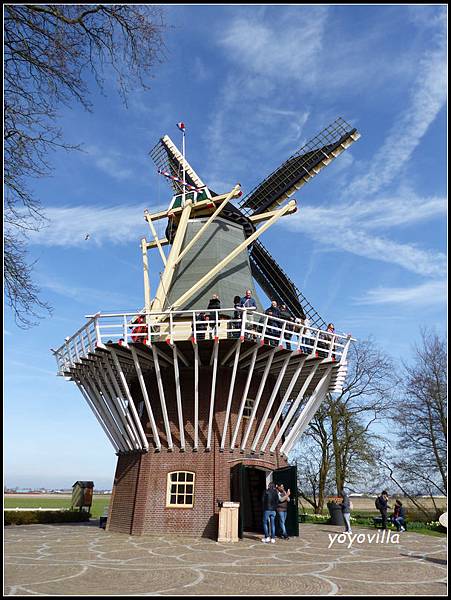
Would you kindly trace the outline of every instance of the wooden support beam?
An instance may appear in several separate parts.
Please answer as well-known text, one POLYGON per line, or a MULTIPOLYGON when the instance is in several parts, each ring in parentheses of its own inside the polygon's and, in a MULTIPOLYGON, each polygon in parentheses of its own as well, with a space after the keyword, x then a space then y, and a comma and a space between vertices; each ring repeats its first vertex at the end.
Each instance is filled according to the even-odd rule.
POLYGON ((259 387, 254 403, 244 436, 241 443, 240 449, 244 451, 251 430, 252 424, 255 418, 258 408, 261 397, 266 383, 272 361, 275 354, 278 348, 273 348, 270 352, 267 360, 264 372, 261 378, 259 387))
POLYGON ((289 411, 285 417, 281 427, 270 448, 270 452, 273 452, 295 414, 302 400, 304 395, 308 388, 317 370, 320 363, 318 362, 313 365, 309 374, 303 384, 298 394, 289 411))
POLYGON ((173 278, 175 266, 175 262, 177 259, 185 236, 189 218, 191 213, 192 204, 189 201, 183 208, 182 215, 179 222, 171 250, 167 259, 166 266, 161 278, 152 306, 152 312, 161 312, 163 308, 166 299, 166 295, 169 291, 173 278))
POLYGON ((84 387, 90 396, 91 400, 96 404, 97 408, 102 415, 108 427, 111 434, 119 446, 120 450, 125 451, 128 449, 126 444, 121 435, 118 426, 110 412, 106 406, 104 401, 96 387, 95 383, 90 376, 85 371, 82 379, 84 387))
POLYGON ((294 386, 299 378, 300 374, 305 362, 305 356, 300 362, 297 367, 291 379, 287 389, 274 416, 271 424, 268 430, 261 446, 261 452, 264 452, 267 445, 273 432, 279 421, 279 419, 286 404, 289 399, 294 386))
POLYGON ((196 342, 194 345, 194 444, 193 449, 196 450, 198 449, 198 437, 199 415, 199 362, 198 345, 196 342))
POLYGON ((213 268, 172 304, 171 308, 175 310, 186 302, 200 289, 214 277, 237 256, 252 243, 265 231, 287 212, 291 208, 297 204, 292 200, 284 207, 275 211, 275 215, 261 226, 260 228, 239 245, 226 257, 213 268))
POLYGON ((134 347, 132 345, 130 348, 139 382, 143 396, 144 401, 151 426, 154 442, 156 446, 157 450, 161 451, 161 443, 155 421, 149 398, 147 387, 143 376, 141 367, 138 355, 134 347))
MULTIPOLYGON (((275 216, 274 215, 276 211, 272 210, 273 211, 269 211, 259 214, 248 217, 250 221, 254 224, 256 224, 267 220, 273 216, 275 216)), ((284 214, 287 215, 292 214, 296 212, 297 212, 297 207, 296 205, 293 207, 284 214)))
POLYGON ((79 379, 74 378, 73 380, 77 387, 80 391, 85 399, 88 405, 110 441, 115 451, 115 452, 119 452, 119 445, 115 441, 113 437, 110 433, 100 414, 96 408, 94 404, 87 393, 84 389, 82 384, 79 379))
POLYGON ((109 394, 104 385, 99 375, 96 370, 92 368, 91 371, 94 378, 97 384, 97 388, 101 390, 102 396, 110 411, 121 433, 122 438, 125 442, 128 447, 128 450, 133 450, 134 448, 132 441, 129 439, 129 435, 124 426, 124 424, 121 418, 120 410, 118 410, 117 404, 114 400, 109 394))
POLYGON ((164 389, 162 381, 160 367, 158 358, 158 354, 156 351, 155 345, 152 345, 151 347, 153 354, 154 363, 157 382, 159 392, 163 418, 165 429, 168 445, 168 449, 172 451, 173 449, 173 443, 170 428, 165 399, 164 389))
POLYGON ((211 388, 209 417, 208 426, 207 441, 206 448, 210 451, 211 447, 212 425, 214 409, 215 397, 216 381, 217 373, 218 359, 219 341, 215 341, 213 350, 212 359, 210 362, 210 367, 213 363, 212 379, 211 388))
POLYGON ((293 352, 286 357, 282 367, 279 373, 277 380, 267 404, 263 417, 261 419, 260 424, 256 433, 251 447, 251 451, 255 452, 258 442, 266 425, 266 421, 272 408, 275 399, 278 392, 283 379, 285 375, 286 370, 291 357, 296 352, 293 352))
POLYGON ((177 265, 205 232, 213 221, 219 214, 225 206, 236 193, 236 192, 240 190, 240 186, 238 183, 221 203, 209 218, 203 225, 179 255, 175 263, 177 265))
POLYGON ((223 430, 221 442, 220 446, 220 450, 224 450, 227 430, 233 396, 234 388, 238 364, 241 345, 241 343, 236 345, 234 364, 233 368, 230 382, 228 399, 227 404, 223 430))
MULTIPOLYGON (((129 410, 128 409, 117 381, 112 369, 109 359, 105 356, 105 364, 107 369, 109 380, 113 386, 116 397, 118 401, 122 407, 123 412, 131 430, 134 440, 134 444, 136 449, 140 449, 141 445, 138 433, 136 427, 129 410)), ((104 379, 108 385, 108 379, 104 373, 104 379)))
POLYGON ((234 449, 239 430, 240 427, 245 404, 247 397, 254 370, 256 356, 260 346, 256 345, 253 353, 252 358, 251 364, 249 368, 247 380, 244 388, 240 406, 236 424, 231 443, 231 449, 234 449))
POLYGON ((147 243, 147 249, 152 249, 158 246, 158 242, 161 247, 168 245, 170 243, 168 239, 166 237, 164 238, 160 238, 156 241, 147 243))
POLYGON ((328 389, 332 371, 332 365, 330 365, 318 383, 313 393, 310 397, 306 405, 301 412, 296 422, 293 426, 290 432, 284 441, 280 449, 280 453, 288 453, 296 441, 303 432, 326 396, 328 389))
POLYGON ((150 290, 149 267, 148 260, 146 239, 144 237, 141 241, 141 246, 143 262, 143 269, 144 291, 144 305, 147 313, 150 311, 151 303, 150 290))
POLYGON ((131 394, 124 374, 119 360, 113 348, 108 348, 113 358, 116 368, 118 372, 124 389, 128 400, 128 405, 130 409, 136 424, 137 429, 139 433, 144 449, 148 452, 149 445, 144 431, 138 414, 135 407, 133 398, 131 394))
POLYGON ((174 368, 174 372, 176 395, 177 409, 178 415, 180 438, 180 446, 182 450, 185 450, 185 443, 184 426, 181 395, 180 378, 178 362, 177 348, 175 344, 173 346, 174 368))
POLYGON ((116 395, 114 390, 109 380, 108 375, 104 369, 103 362, 99 359, 97 366, 100 378, 106 386, 107 392, 112 401, 117 407, 119 415, 134 449, 140 448, 139 437, 135 429, 132 429, 127 419, 127 413, 120 399, 116 395))
MULTIPOLYGON (((151 231, 155 243, 158 248, 163 263, 166 267, 166 257, 164 253, 158 237, 158 235, 153 224, 152 219, 147 210, 147 208, 144 212, 144 215, 147 222, 151 231)), ((147 244, 146 247, 147 249, 147 244)))

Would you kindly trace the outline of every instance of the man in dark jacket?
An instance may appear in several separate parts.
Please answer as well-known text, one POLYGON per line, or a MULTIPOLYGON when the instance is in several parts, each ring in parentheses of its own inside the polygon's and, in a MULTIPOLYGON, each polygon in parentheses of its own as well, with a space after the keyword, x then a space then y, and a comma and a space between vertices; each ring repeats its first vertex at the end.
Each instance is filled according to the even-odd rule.
POLYGON ((387 509, 391 507, 388 504, 388 493, 385 489, 381 494, 376 501, 376 505, 381 514, 382 520, 382 529, 387 529, 387 509))
POLYGON ((278 493, 273 482, 270 482, 262 497, 263 511, 263 526, 265 535, 261 542, 268 543, 275 543, 275 523, 276 513, 279 502, 279 498, 278 493), (268 526, 268 522, 270 522, 270 532, 268 526))

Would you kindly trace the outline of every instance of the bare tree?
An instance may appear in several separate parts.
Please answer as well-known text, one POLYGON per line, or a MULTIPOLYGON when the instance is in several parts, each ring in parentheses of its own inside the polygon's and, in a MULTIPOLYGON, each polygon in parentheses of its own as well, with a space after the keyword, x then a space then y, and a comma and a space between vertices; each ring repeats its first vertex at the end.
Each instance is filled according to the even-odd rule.
POLYGON ((329 421, 327 408, 324 404, 318 411, 312 420, 305 434, 302 446, 298 448, 297 452, 290 461, 297 466, 299 495, 312 506, 315 514, 321 514, 324 507, 326 495, 330 490, 331 445, 329 421))
POLYGON ((438 494, 447 495, 447 360, 445 339, 424 329, 421 332, 421 344, 415 346, 413 363, 404 365, 404 382, 402 396, 393 413, 393 418, 400 429, 396 455, 391 460, 398 480, 403 481, 403 488, 411 494, 415 493, 428 494, 432 497, 438 494))
POLYGON ((328 395, 327 400, 333 450, 335 479, 338 494, 342 494, 345 483, 355 483, 361 480, 364 473, 364 468, 375 465, 378 444, 381 438, 372 429, 375 423, 387 417, 392 404, 399 380, 395 372, 393 359, 380 350, 371 338, 355 344, 351 347, 349 358, 349 369, 347 381, 341 393, 337 395, 328 395))
POLYGON ((45 221, 45 216, 40 202, 29 189, 29 179, 49 176, 51 171, 50 152, 59 148, 72 150, 80 146, 64 142, 60 128, 56 125, 58 106, 79 102, 86 110, 91 110, 87 80, 90 75, 102 90, 106 78, 115 77, 120 95, 125 102, 131 88, 137 86, 145 88, 156 64, 163 59, 162 31, 164 27, 162 8, 154 5, 58 5, 8 4, 4 8, 4 57, 5 219, 5 293, 19 326, 28 327, 35 324, 41 310, 48 311, 51 307, 39 298, 39 291, 32 279, 32 265, 27 263, 26 248, 27 232, 40 229, 45 221))
POLYGON ((322 512, 331 480, 334 479, 337 493, 342 495, 344 485, 368 485, 369 474, 377 471, 378 465, 377 460, 381 438, 374 430, 374 425, 388 416, 396 390, 398 381, 395 371, 393 360, 378 349, 373 340, 369 339, 355 344, 349 353, 349 371, 347 381, 341 393, 327 396, 326 400, 309 425, 301 442, 297 447, 293 460, 298 465, 300 489, 300 494, 318 513, 322 512))

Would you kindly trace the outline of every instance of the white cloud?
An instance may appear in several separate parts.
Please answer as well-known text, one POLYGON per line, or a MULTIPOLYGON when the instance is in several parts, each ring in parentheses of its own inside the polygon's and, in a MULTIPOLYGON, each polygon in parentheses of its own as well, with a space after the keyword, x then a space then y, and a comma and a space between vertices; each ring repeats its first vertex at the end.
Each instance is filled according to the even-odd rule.
POLYGON ((312 84, 316 79, 316 63, 322 49, 324 31, 328 13, 328 7, 298 7, 280 12, 277 18, 268 19, 262 11, 260 18, 254 11, 246 17, 240 16, 227 25, 218 43, 225 48, 228 58, 248 72, 279 80, 298 78, 301 72, 303 82, 312 84))
POLYGON ((444 304, 446 300, 446 283, 442 280, 433 280, 413 287, 393 288, 378 287, 367 291, 364 296, 355 299, 356 304, 370 305, 375 304, 411 304, 417 306, 426 306, 438 304, 444 304))
MULTIPOLYGON (((46 209, 46 215, 50 222, 47 227, 37 232, 31 232, 28 237, 31 244, 48 246, 83 247, 87 248, 93 244, 99 246, 107 243, 120 244, 139 241, 142 237, 149 236, 150 232, 144 218, 144 205, 130 206, 103 207, 95 206, 55 207, 46 209), (89 234, 89 239, 85 240, 87 234, 89 234)), ((156 230, 163 235, 163 221, 156 221, 156 230)), ((152 212, 157 212, 167 207, 152 207, 152 212)))
POLYGON ((418 64, 418 72, 416 80, 413 84, 410 101, 398 118, 384 142, 372 159, 366 174, 357 176, 347 190, 347 194, 368 196, 377 192, 392 182, 412 155, 430 126, 446 102, 447 89, 446 84, 446 40, 440 35, 438 48, 425 54, 418 64))
POLYGON ((133 175, 133 170, 124 166, 128 159, 119 152, 110 149, 100 148, 94 145, 90 145, 85 148, 85 150, 98 168, 113 178, 120 181, 130 179, 133 175))

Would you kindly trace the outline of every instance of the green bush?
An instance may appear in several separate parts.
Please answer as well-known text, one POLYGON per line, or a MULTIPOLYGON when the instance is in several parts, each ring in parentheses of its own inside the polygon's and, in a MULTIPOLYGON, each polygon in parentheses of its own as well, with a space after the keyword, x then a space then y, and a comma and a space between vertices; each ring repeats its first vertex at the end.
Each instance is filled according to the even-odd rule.
POLYGON ((4 524, 7 525, 16 524, 14 525, 33 524, 65 523, 76 522, 82 522, 89 521, 91 514, 85 511, 66 510, 62 511, 4 511, 4 524))

